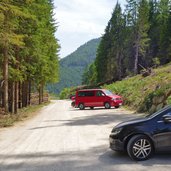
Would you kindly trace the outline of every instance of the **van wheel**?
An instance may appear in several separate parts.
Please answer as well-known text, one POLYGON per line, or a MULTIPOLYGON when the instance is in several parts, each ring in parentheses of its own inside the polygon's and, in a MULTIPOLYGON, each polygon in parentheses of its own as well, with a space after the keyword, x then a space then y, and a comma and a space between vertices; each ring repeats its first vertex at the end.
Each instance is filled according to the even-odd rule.
POLYGON ((134 136, 130 139, 130 140, 127 145, 127 150, 128 154, 133 160, 140 161, 148 159, 153 153, 154 152, 153 145, 151 141, 147 136, 143 135, 136 135, 134 136))
POLYGON ((75 102, 72 102, 71 105, 73 107, 75 107, 75 102))
POLYGON ((110 109, 111 107, 110 103, 106 102, 104 105, 106 109, 110 109))
POLYGON ((82 110, 84 110, 85 107, 83 103, 80 103, 79 105, 79 109, 82 110))

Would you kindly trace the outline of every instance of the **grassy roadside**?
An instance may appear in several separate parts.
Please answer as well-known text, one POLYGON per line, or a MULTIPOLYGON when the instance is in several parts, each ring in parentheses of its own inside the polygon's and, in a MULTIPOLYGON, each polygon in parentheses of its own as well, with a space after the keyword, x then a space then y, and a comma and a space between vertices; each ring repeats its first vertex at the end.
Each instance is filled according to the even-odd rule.
MULTIPOLYGON (((160 98, 162 94, 166 94, 171 88, 171 63, 153 70, 152 74, 150 76, 144 77, 142 75, 138 75, 134 77, 127 78, 121 81, 119 81, 109 85, 104 85, 106 86, 102 87, 110 90, 115 93, 119 94, 123 97, 124 101, 124 104, 130 108, 136 110, 140 112, 148 112, 148 105, 150 105, 151 104, 153 99, 151 97, 157 96, 160 98)), ((167 101, 168 104, 171 104, 171 96, 170 96, 167 101)))
POLYGON ((24 121, 33 117, 39 112, 42 108, 43 107, 49 104, 51 102, 48 102, 40 105, 30 106, 26 108, 20 109, 18 112, 18 114, 14 114, 0 115, 0 128, 13 126, 16 123, 20 121, 24 121))

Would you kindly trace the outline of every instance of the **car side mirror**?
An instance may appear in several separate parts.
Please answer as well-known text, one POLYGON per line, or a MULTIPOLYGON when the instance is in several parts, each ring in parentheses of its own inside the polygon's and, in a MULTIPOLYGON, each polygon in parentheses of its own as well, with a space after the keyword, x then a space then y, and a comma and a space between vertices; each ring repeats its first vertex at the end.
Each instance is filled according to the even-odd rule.
POLYGON ((166 123, 171 123, 171 115, 169 114, 167 114, 163 116, 163 121, 166 123))

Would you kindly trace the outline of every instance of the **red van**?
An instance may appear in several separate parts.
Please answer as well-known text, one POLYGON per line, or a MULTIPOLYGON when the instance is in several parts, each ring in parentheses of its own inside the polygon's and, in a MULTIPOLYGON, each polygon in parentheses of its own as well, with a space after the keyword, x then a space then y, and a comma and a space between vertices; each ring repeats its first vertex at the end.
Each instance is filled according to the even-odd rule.
POLYGON ((121 97, 121 96, 116 95, 109 91, 110 90, 100 89, 82 89, 84 90, 79 90, 76 92, 74 108, 80 108, 78 109, 82 110, 86 107, 90 107, 92 110, 95 107, 101 107, 103 106, 107 109, 111 108, 112 106, 116 108, 118 108, 122 105, 123 101, 121 97))

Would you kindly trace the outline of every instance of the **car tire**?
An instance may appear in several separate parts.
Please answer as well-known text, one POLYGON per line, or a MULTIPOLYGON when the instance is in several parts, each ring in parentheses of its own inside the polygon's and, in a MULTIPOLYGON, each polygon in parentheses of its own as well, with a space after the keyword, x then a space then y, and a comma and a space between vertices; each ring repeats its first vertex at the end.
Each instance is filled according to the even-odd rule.
POLYGON ((106 109, 110 109, 111 107, 110 103, 108 102, 107 101, 104 105, 104 106, 106 109))
POLYGON ((148 160, 146 159, 150 158, 154 151, 152 142, 147 136, 143 135, 136 135, 132 137, 129 141, 127 145, 127 152, 131 159, 138 161, 148 160))
POLYGON ((75 107, 75 102, 72 102, 71 105, 73 107, 75 107))
POLYGON ((85 107, 83 103, 80 103, 79 105, 79 109, 82 110, 84 110, 85 107))

